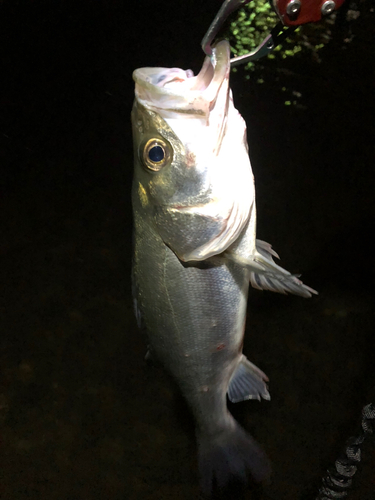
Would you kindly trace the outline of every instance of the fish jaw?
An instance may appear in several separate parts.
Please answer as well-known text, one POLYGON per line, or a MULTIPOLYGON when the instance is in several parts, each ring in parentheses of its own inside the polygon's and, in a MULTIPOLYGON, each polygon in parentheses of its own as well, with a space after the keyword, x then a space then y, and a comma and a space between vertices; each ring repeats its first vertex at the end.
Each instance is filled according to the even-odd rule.
POLYGON ((184 70, 176 68, 149 67, 137 69, 133 73, 133 78, 135 82, 135 93, 137 101, 147 108, 157 110, 163 118, 173 117, 175 113, 187 116, 201 116, 207 119, 215 105, 222 88, 224 94, 228 92, 229 87, 230 55, 228 42, 222 41, 215 48, 215 62, 208 57, 205 58, 202 68, 198 75, 194 77, 191 70, 184 70))
POLYGON ((183 70, 176 68, 142 68, 134 71, 135 89, 136 100, 146 108, 154 110, 165 120, 179 138, 184 138, 185 143, 194 144, 194 153, 198 144, 204 144, 203 152, 213 151, 214 154, 219 151, 221 142, 225 131, 229 100, 230 49, 227 41, 221 41, 214 49, 215 59, 211 60, 208 56, 205 59, 201 70, 196 77, 191 70, 183 70))

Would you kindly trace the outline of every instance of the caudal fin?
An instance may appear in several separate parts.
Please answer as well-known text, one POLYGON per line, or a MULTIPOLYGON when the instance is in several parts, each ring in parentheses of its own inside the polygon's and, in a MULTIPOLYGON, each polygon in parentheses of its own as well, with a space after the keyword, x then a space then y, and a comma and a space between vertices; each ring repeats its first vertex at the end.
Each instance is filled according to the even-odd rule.
POLYGON ((214 436, 198 435, 198 461, 202 491, 206 495, 210 495, 216 490, 220 491, 234 481, 246 484, 250 474, 255 482, 260 482, 266 479, 270 476, 271 469, 269 461, 267 457, 261 448, 251 436, 233 419, 232 425, 225 430, 214 436))

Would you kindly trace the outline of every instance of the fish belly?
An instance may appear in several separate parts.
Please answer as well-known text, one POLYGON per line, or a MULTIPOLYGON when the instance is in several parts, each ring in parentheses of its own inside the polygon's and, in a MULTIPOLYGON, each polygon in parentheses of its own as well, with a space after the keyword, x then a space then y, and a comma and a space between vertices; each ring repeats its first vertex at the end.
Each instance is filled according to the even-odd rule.
POLYGON ((202 262, 182 263, 151 228, 146 226, 143 220, 141 228, 136 229, 135 240, 134 272, 137 303, 148 335, 152 351, 177 382, 193 413, 199 428, 211 432, 225 424, 228 413, 226 407, 226 394, 230 378, 238 363, 241 356, 249 279, 249 272, 238 265, 219 256, 202 262))

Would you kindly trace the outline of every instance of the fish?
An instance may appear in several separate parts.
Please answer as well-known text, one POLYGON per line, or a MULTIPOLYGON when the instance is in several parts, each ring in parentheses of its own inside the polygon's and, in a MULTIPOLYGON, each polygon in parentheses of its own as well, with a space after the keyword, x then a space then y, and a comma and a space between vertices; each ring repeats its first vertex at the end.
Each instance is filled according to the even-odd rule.
POLYGON ((132 192, 134 231, 134 247, 132 273, 134 301, 138 324, 147 334, 149 345, 148 356, 158 360, 175 380, 193 415, 197 442, 199 474, 202 491, 207 494, 223 489, 235 479, 245 483, 250 476, 258 483, 269 477, 271 468, 266 454, 250 434, 234 419, 227 406, 227 397, 232 402, 254 399, 270 400, 267 375, 242 354, 249 284, 258 289, 310 297, 317 292, 278 265, 272 257, 279 257, 270 244, 256 238, 256 212, 254 179, 249 157, 245 122, 234 106, 232 93, 229 86, 230 50, 228 42, 224 40, 215 45, 212 57, 206 57, 198 74, 178 68, 147 67, 134 70, 135 97, 132 113, 132 124, 134 148, 134 170, 132 192))

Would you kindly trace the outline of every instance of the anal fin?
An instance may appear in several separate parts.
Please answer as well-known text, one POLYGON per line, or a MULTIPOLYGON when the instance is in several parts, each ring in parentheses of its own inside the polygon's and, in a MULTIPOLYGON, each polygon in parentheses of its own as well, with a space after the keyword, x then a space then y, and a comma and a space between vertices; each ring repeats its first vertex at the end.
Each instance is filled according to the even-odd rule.
POLYGON ((234 403, 246 400, 253 399, 262 400, 260 399, 270 400, 270 396, 266 383, 268 380, 267 376, 257 367, 246 358, 243 354, 240 362, 231 378, 228 389, 228 397, 230 401, 234 403))

